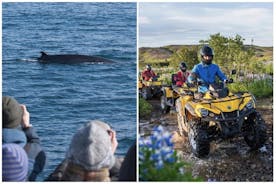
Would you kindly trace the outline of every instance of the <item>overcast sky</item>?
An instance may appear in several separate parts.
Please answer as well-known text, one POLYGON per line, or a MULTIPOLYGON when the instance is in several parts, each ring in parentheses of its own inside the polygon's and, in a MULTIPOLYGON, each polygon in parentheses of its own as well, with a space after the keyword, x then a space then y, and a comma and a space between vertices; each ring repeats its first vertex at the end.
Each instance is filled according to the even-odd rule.
POLYGON ((211 34, 221 33, 221 35, 228 37, 234 37, 237 33, 245 39, 244 44, 250 44, 253 37, 254 43, 252 44, 262 46, 273 46, 273 3, 269 2, 241 3, 232 3, 228 2, 216 3, 190 3, 186 2, 170 3, 145 3, 139 2, 139 47, 154 47, 177 44, 198 44, 200 40, 207 40, 211 34))

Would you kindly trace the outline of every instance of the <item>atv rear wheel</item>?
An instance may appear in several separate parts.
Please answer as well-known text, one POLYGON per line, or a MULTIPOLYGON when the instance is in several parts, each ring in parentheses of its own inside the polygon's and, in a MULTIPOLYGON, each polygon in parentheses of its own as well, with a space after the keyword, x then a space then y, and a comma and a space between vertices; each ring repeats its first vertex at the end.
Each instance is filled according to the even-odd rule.
POLYGON ((160 104, 162 113, 166 114, 167 113, 170 111, 170 107, 167 103, 168 100, 166 96, 164 95, 162 95, 160 100, 160 104))
POLYGON ((143 87, 142 90, 142 97, 146 100, 147 100, 152 98, 151 88, 149 87, 143 87))
POLYGON ((188 133, 189 142, 191 147, 192 152, 198 157, 204 157, 208 155, 210 150, 210 143, 208 139, 208 136, 207 131, 194 122, 189 122, 190 127, 188 133))
POLYGON ((265 121, 263 119, 259 113, 257 113, 252 115, 251 115, 248 120, 243 123, 245 123, 243 129, 244 135, 244 139, 245 141, 251 149, 255 149, 255 150, 263 146, 267 138, 265 121))

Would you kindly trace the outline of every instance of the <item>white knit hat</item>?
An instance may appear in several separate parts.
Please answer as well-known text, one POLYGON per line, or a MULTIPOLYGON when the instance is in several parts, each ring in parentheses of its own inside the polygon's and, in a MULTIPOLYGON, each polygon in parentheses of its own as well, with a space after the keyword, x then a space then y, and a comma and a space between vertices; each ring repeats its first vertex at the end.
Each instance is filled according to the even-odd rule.
POLYGON ((111 139, 107 131, 111 129, 106 123, 96 120, 95 120, 88 123, 83 126, 77 131, 73 137, 66 156, 68 160, 75 164, 82 166, 85 170, 91 171, 98 170, 104 168, 111 168, 115 162, 115 158, 112 152, 112 148, 111 139))

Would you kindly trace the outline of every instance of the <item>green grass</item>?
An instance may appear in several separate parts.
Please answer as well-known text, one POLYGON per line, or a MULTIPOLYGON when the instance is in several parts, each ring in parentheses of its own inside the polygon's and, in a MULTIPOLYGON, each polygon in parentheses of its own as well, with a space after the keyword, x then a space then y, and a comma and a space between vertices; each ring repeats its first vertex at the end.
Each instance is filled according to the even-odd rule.
POLYGON ((152 105, 150 104, 144 99, 140 97, 139 100, 139 117, 145 118, 149 116, 151 113, 153 109, 152 105))
POLYGON ((269 97, 273 96, 273 81, 270 79, 262 79, 264 80, 252 81, 253 82, 247 81, 234 83, 228 86, 231 92, 232 91, 233 93, 237 92, 241 92, 248 91, 252 93, 255 97, 260 98, 265 97, 269 97))

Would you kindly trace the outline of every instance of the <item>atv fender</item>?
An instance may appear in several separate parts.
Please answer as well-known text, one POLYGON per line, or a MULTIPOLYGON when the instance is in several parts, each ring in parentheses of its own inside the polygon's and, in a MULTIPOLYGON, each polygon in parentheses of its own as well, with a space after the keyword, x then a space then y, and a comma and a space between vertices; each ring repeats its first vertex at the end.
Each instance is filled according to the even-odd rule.
POLYGON ((173 90, 169 87, 164 87, 160 90, 162 91, 162 95, 163 95, 167 98, 172 98, 173 96, 173 90))
POLYGON ((197 113, 196 115, 194 108, 188 103, 185 105, 185 109, 193 116, 197 117, 197 113))

